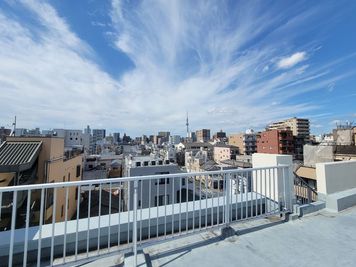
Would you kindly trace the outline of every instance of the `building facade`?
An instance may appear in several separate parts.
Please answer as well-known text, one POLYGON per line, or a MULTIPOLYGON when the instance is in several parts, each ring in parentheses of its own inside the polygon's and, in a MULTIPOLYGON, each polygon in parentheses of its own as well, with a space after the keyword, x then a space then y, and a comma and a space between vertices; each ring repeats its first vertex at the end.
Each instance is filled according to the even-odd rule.
POLYGON ((214 160, 215 162, 220 163, 221 161, 228 160, 235 160, 237 155, 239 155, 239 148, 234 146, 226 145, 218 145, 214 146, 213 154, 214 160))
MULTIPOLYGON (((0 168, 1 186, 20 185, 39 183, 49 183, 73 181, 77 181, 81 180, 82 172, 82 154, 65 154, 64 149, 64 139, 55 137, 8 137, 7 141, 3 143, 0 149, 1 153, 5 153, 1 156, 2 160, 6 158, 10 159, 20 155, 25 156, 26 160, 12 164, 11 161, 7 160, 0 164, 0 168)), ((65 220, 65 214, 69 219, 75 214, 77 194, 75 187, 70 187, 68 191, 68 196, 67 211, 65 210, 66 204, 65 198, 66 190, 63 188, 58 188, 56 194, 56 199, 54 199, 54 194, 53 189, 45 189, 45 200, 43 213, 44 223, 51 222, 54 215, 57 223, 65 220), (53 210, 53 203, 56 202, 56 210, 53 210)), ((38 223, 40 216, 39 202, 40 196, 39 191, 32 191, 31 198, 31 205, 34 205, 32 211, 30 225, 38 223)), ((19 194, 17 203, 18 211, 26 202, 27 194, 19 194)), ((2 209, 2 218, 12 215, 6 209, 2 209)), ((18 216, 18 224, 24 223, 25 218, 20 213, 18 216)), ((3 197, 3 204, 7 201, 12 201, 3 197)), ((6 219, 1 221, 6 223, 6 219)))
POLYGON ((246 133, 234 134, 229 136, 229 142, 228 140, 229 145, 231 145, 235 146, 239 148, 240 154, 245 155, 252 155, 252 154, 257 152, 257 134, 252 131, 247 131, 246 133))
POLYGON ((294 141, 293 134, 291 130, 268 130, 261 133, 257 139, 257 153, 278 154, 287 154, 294 155, 294 141))
POLYGON ((208 129, 200 129, 202 130, 197 130, 196 133, 196 138, 197 142, 208 142, 210 139, 210 130, 208 129))
POLYGON ((309 119, 292 117, 294 118, 287 119, 283 121, 277 122, 271 124, 266 128, 267 130, 284 129, 290 129, 292 132, 294 139, 294 158, 298 160, 303 160, 303 146, 308 143, 309 143, 310 139, 310 124, 309 119))
MULTIPOLYGON (((138 184, 138 208, 145 208, 166 205, 179 202, 180 190, 187 189, 187 184, 182 184, 182 180, 178 178, 174 179, 162 178, 161 179, 140 181, 138 184)), ((140 157, 135 157, 129 156, 125 158, 124 169, 124 175, 129 177, 133 176, 156 175, 176 173, 182 173, 183 171, 179 168, 177 164, 173 164, 166 160, 150 156, 140 157)), ((133 195, 134 189, 133 182, 127 182, 124 186, 124 202, 127 210, 133 210, 133 195)))

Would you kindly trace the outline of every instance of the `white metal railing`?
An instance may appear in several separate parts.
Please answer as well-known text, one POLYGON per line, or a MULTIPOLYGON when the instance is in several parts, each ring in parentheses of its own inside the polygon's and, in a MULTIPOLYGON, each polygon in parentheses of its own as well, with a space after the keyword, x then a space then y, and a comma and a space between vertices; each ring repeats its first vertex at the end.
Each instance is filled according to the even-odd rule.
POLYGON ((272 167, 215 171, 211 172, 169 174, 149 176, 129 177, 82 181, 40 184, 6 187, 0 187, 0 202, 11 200, 12 205, 2 206, 0 220, 3 229, 0 233, 0 258, 3 262, 7 261, 9 266, 18 265, 58 265, 120 251, 133 250, 136 265, 137 247, 164 240, 178 237, 216 227, 224 227, 234 222, 288 212, 291 210, 293 180, 290 174, 290 166, 282 165, 272 167), (27 194, 26 200, 19 207, 17 199, 19 194, 27 194))

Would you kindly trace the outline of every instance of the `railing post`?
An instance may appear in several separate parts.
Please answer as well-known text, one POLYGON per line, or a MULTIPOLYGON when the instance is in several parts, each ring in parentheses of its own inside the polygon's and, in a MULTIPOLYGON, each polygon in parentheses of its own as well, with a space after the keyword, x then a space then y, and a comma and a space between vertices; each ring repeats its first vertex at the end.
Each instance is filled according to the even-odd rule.
POLYGON ((230 197, 231 187, 231 174, 226 174, 225 177, 226 181, 225 186, 225 227, 228 227, 230 223, 230 203, 231 195, 230 197))
POLYGON ((134 266, 136 267, 137 265, 137 209, 138 201, 137 196, 138 184, 138 180, 135 180, 134 183, 134 187, 133 206, 133 244, 134 262, 134 266))

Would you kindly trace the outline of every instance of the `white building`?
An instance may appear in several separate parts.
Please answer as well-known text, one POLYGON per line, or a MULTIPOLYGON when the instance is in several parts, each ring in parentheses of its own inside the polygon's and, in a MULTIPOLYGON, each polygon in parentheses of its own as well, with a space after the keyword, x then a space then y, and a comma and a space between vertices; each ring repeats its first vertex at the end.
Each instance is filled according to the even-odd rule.
MULTIPOLYGON (((180 190, 182 190, 182 199, 186 194, 187 187, 188 182, 178 178, 161 178, 156 180, 142 181, 138 182, 138 208, 145 208, 175 203, 179 202, 180 190)), ((135 176, 156 175, 178 173, 184 172, 179 168, 177 164, 170 163, 168 160, 164 160, 160 158, 152 156, 145 156, 135 157, 129 156, 125 158, 124 169, 124 176, 135 176)), ((128 210, 132 210, 134 186, 132 182, 124 185, 125 190, 124 199, 126 206, 128 210)), ((189 187, 188 192, 192 193, 191 184, 189 187)))
POLYGON ((169 143, 174 145, 178 145, 179 144, 181 140, 181 136, 177 135, 170 135, 169 138, 169 143))

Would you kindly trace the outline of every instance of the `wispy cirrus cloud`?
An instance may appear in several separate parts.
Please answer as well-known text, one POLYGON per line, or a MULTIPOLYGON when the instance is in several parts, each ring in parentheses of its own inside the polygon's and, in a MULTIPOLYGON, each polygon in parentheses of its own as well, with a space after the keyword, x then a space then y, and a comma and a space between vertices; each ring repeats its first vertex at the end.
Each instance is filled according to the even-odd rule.
MULTIPOLYGON (((116 77, 110 75, 99 67, 100 51, 94 51, 90 44, 81 40, 68 23, 49 3, 28 0, 14 5, 26 9, 36 23, 29 24, 15 16, 11 16, 0 10, 0 79, 2 103, 5 112, 0 115, 1 120, 15 113, 24 120, 23 127, 82 127, 88 123, 95 127, 122 128, 133 134, 150 133, 166 129, 176 133, 184 133, 184 115, 189 111, 192 129, 207 127, 217 130, 238 131, 248 127, 262 127, 271 121, 290 116, 308 114, 321 107, 310 99, 297 98, 302 94, 322 89, 329 90, 331 84, 351 76, 348 70, 343 75, 334 71, 335 66, 353 58, 346 57, 335 62, 329 59, 323 64, 313 63, 313 54, 322 52, 321 45, 317 40, 306 40, 301 48, 295 41, 306 30, 309 20, 317 18, 320 7, 304 8, 301 4, 295 3, 289 7, 274 5, 268 7, 262 2, 233 1, 229 2, 211 1, 112 1, 111 8, 107 12, 112 21, 104 27, 94 27, 107 33, 108 39, 119 52, 125 54, 133 64, 133 68, 128 69, 116 77)), ((92 26, 102 26, 95 22, 92 26)))
POLYGON ((307 55, 306 52, 302 51, 304 52, 297 52, 287 57, 285 57, 281 59, 277 62, 277 67, 281 69, 286 69, 290 68, 307 59, 307 55))

